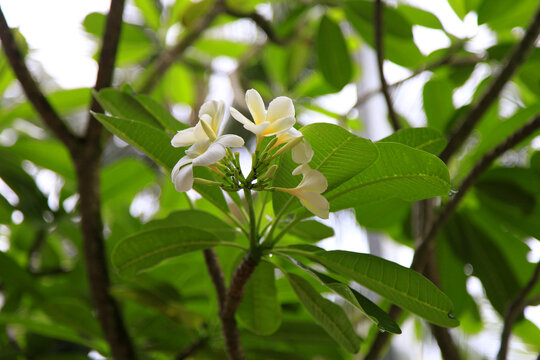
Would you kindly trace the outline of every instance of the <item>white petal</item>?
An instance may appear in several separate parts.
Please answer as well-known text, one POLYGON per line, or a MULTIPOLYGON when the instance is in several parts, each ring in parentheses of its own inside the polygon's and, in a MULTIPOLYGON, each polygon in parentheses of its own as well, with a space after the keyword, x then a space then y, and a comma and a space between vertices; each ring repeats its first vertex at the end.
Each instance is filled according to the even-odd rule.
POLYGON ((310 169, 303 173, 304 176, 297 188, 306 191, 314 192, 319 193, 323 193, 327 189, 328 185, 327 180, 323 174, 318 171, 313 169, 310 169))
POLYGON ((208 117, 207 121, 216 134, 218 131, 223 118, 224 110, 224 102, 220 100, 219 101, 213 100, 204 103, 201 107, 199 111, 199 118, 203 118, 203 116, 208 117))
POLYGON ((292 171, 292 175, 296 176, 301 174, 305 174, 308 170, 312 170, 311 169, 308 164, 304 164, 306 163, 302 164, 297 167, 292 171))
POLYGON ((208 166, 213 164, 221 160, 226 155, 226 150, 224 146, 218 143, 212 143, 205 152, 193 160, 193 166, 208 166))
POLYGON ((291 99, 285 96, 281 96, 276 98, 270 102, 266 116, 267 121, 273 122, 282 118, 289 117, 295 117, 295 111, 293 103, 291 99))
POLYGON ((215 143, 218 143, 226 147, 240 147, 244 145, 244 140, 239 136, 231 134, 227 134, 225 135, 220 136, 216 139, 215 143))
POLYGON ((309 163, 312 159, 314 153, 310 144, 305 140, 295 146, 292 150, 292 158, 295 163, 300 164, 305 164, 309 163))
POLYGON ((187 155, 192 158, 195 158, 201 155, 205 152, 206 152, 211 143, 209 139, 199 141, 194 144, 188 149, 185 151, 186 155, 187 155))
POLYGON ((195 128, 187 128, 189 129, 182 130, 177 133, 172 139, 171 142, 172 146, 177 147, 183 147, 188 146, 194 144, 198 140, 195 134, 195 128))
POLYGON ((178 161, 173 170, 171 176, 172 180, 175 185, 175 189, 180 192, 184 192, 190 190, 193 185, 193 171, 191 163, 192 159, 186 156, 178 161))
POLYGON ((263 135, 265 136, 269 136, 281 133, 290 129, 295 124, 296 120, 294 117, 286 117, 277 120, 271 123, 271 125, 265 130, 263 135))
POLYGON ((253 133, 258 136, 262 134, 270 125, 270 123, 268 122, 263 122, 263 123, 256 125, 252 123, 250 124, 245 124, 244 127, 247 130, 253 133))
POLYGON ((230 109, 230 113, 233 118, 239 122, 244 125, 252 124, 254 123, 247 118, 241 113, 237 110, 235 108, 231 107, 230 109))
POLYGON ((301 192, 297 194, 297 196, 303 205, 311 212, 317 216, 323 219, 328 219, 329 215, 329 203, 327 199, 323 196, 317 193, 313 192, 301 192))
POLYGON ((262 98, 258 92, 254 89, 249 89, 246 93, 246 103, 255 123, 255 124, 259 124, 265 121, 266 116, 266 112, 264 103, 262 98))

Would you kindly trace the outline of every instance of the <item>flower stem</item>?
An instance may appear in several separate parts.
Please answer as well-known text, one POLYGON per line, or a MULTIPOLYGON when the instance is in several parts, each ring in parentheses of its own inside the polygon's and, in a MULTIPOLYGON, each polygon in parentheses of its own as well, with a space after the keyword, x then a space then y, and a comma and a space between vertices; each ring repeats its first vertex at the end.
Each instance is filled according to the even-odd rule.
POLYGON ((263 241, 262 245, 265 247, 272 248, 275 243, 272 238, 275 230, 278 224, 280 219, 285 215, 288 208, 292 203, 295 198, 291 196, 282 209, 276 216, 273 220, 271 227, 268 233, 268 234, 263 241))
POLYGON ((253 203, 253 199, 251 194, 251 190, 244 188, 244 192, 246 201, 248 208, 250 227, 249 236, 250 248, 254 249, 258 245, 257 222, 254 209, 253 203))

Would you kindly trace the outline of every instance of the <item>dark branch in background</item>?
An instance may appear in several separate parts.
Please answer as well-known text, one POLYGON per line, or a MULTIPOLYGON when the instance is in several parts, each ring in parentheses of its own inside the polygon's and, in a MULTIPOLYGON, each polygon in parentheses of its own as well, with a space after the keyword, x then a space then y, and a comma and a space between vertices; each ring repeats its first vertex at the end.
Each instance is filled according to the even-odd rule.
POLYGON ((73 153, 79 140, 68 128, 40 90, 25 64, 23 56, 18 47, 1 8, 0 9, 0 39, 2 43, 2 47, 14 72, 16 77, 20 83, 26 96, 45 123, 59 140, 73 153))
POLYGON ((217 255, 213 249, 207 249, 203 251, 207 269, 209 273, 217 293, 219 309, 220 314, 223 310, 223 306, 225 301, 227 289, 226 290, 225 278, 220 264, 217 255))
MULTIPOLYGON (((111 349, 112 357, 117 360, 129 360, 136 359, 136 353, 127 330, 118 304, 109 292, 110 286, 110 279, 107 267, 106 252, 101 210, 100 171, 101 144, 100 137, 102 130, 101 125, 90 115, 85 141, 77 150, 73 157, 78 179, 79 205, 83 238, 83 245, 86 268, 92 296, 98 319, 111 349)), ((121 28, 124 5, 124 0, 111 0, 111 4, 105 27, 95 88, 97 90, 111 85, 121 28)), ((91 109, 100 110, 97 104, 92 100, 91 109)))
POLYGON ((388 85, 385 79, 383 65, 384 65, 383 22, 383 7, 382 0, 375 0, 374 22, 375 48, 377 56, 378 72, 381 85, 381 89, 387 105, 388 113, 393 130, 396 131, 400 129, 400 126, 398 118, 393 106, 391 97, 389 91, 388 85))
POLYGON ((518 68, 523 63, 534 46, 540 30, 540 7, 539 7, 521 42, 515 47, 505 61, 505 64, 500 72, 491 83, 481 97, 464 116, 450 134, 447 146, 439 156, 443 161, 447 162, 454 153, 456 153, 486 112, 497 98, 505 84, 509 81, 518 68))
POLYGON ((277 35, 272 27, 271 23, 266 20, 263 16, 256 12, 244 13, 231 8, 227 6, 225 10, 226 13, 234 17, 241 18, 248 18, 254 21, 257 26, 263 31, 271 42, 280 45, 286 45, 290 39, 282 39, 277 35))
MULTIPOLYGON (((111 86, 115 67, 116 56, 118 47, 121 30, 124 5, 125 0, 111 1, 110 10, 106 22, 99 59, 99 68, 94 89, 96 92, 106 87, 111 86)), ((101 134, 101 125, 89 112, 88 123, 86 133, 86 140, 93 143, 101 134)), ((103 113, 103 109, 94 97, 92 97, 90 108, 90 112, 103 113)))
MULTIPOLYGON (((437 235, 456 208, 467 192, 482 173, 489 168, 495 159, 530 136, 534 132, 540 128, 540 114, 510 136, 504 141, 484 155, 482 159, 477 162, 473 169, 460 185, 458 191, 442 209, 430 227, 421 243, 417 248, 410 268, 422 273, 425 268, 433 249, 435 240, 437 235)), ((378 359, 381 352, 385 347, 390 337, 390 333, 379 333, 376 337, 364 360, 371 360, 378 359)), ((395 319, 403 312, 399 307, 392 305, 388 313, 395 319)))
POLYGON ((176 45, 166 50, 160 55, 147 73, 143 75, 143 80, 137 92, 144 93, 150 93, 159 82, 169 68, 185 51, 189 46, 195 42, 199 37, 211 24, 218 15, 224 11, 224 0, 218 0, 205 16, 198 21, 190 28, 186 30, 182 37, 176 45))
POLYGON ((235 318, 236 311, 241 302, 245 287, 250 277, 253 273, 260 260, 261 255, 251 250, 244 258, 241 263, 237 268, 231 279, 221 314, 222 325, 226 346, 228 356, 230 360, 241 360, 245 359, 241 345, 235 318))
POLYGON ((497 356, 497 360, 505 360, 507 356, 509 342, 513 326, 519 316, 527 305, 526 299, 540 278, 540 262, 538 262, 535 268, 532 276, 526 285, 514 299, 509 304, 505 312, 504 323, 503 330, 501 334, 501 342, 499 351, 497 356))

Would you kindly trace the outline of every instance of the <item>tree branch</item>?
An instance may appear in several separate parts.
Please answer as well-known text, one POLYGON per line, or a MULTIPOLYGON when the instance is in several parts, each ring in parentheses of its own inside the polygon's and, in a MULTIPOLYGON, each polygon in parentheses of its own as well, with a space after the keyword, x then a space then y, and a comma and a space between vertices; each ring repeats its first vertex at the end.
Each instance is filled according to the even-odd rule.
POLYGON ((443 161, 448 162, 449 158, 458 150, 473 130, 475 126, 497 98, 502 89, 519 67, 523 63, 534 46, 540 30, 540 6, 534 17, 521 42, 515 46, 510 55, 508 56, 502 69, 485 91, 480 98, 464 116, 450 134, 448 143, 446 147, 440 155, 440 157, 443 161))
POLYGON ((526 299, 540 278, 540 262, 538 262, 535 268, 532 276, 526 285, 514 299, 509 303, 505 313, 503 330, 501 334, 501 342, 499 351, 497 356, 497 360, 505 360, 507 356, 509 341, 513 326, 519 316, 527 305, 526 299))
MULTIPOLYGON (((103 35, 102 46, 99 59, 99 66, 94 90, 98 91, 112 84, 113 75, 115 67, 116 56, 120 37, 125 0, 112 0, 110 8, 107 18, 105 28, 103 35)), ((93 143, 100 137, 102 126, 89 112, 88 123, 85 136, 89 142, 93 143)), ((103 109, 95 98, 92 97, 90 108, 91 112, 103 113, 103 109)))
POLYGON ((240 304, 247 282, 254 271, 260 260, 261 255, 257 252, 250 250, 236 270, 231 279, 221 314, 222 325, 228 356, 230 360, 241 360, 245 359, 241 345, 236 322, 235 317, 237 309, 240 304))
POLYGON ((203 337, 201 337, 181 352, 175 359, 176 360, 183 360, 187 359, 201 349, 207 343, 208 339, 209 338, 203 337))
POLYGON ((26 96, 45 123, 59 140, 73 153, 79 140, 68 128, 40 90, 25 64, 23 56, 18 47, 1 8, 0 9, 0 38, 4 52, 26 96))
POLYGON ((388 85, 385 78, 383 66, 385 57, 384 59, 383 28, 383 7, 382 0, 375 0, 374 23, 375 47, 377 58, 378 72, 381 85, 381 89, 387 105, 388 113, 393 130, 396 131, 401 128, 397 115, 394 109, 389 91, 388 85))
POLYGON ((199 37, 211 24, 218 15, 224 11, 224 0, 217 0, 215 4, 204 17, 198 21, 190 28, 186 30, 182 37, 176 45, 163 52, 145 75, 138 90, 141 93, 150 93, 155 87, 157 85, 168 69, 185 51, 188 47, 194 43, 199 37))
POLYGON ((290 39, 283 39, 278 36, 277 35, 269 22, 257 12, 244 13, 231 8, 228 6, 226 6, 225 12, 230 15, 234 17, 241 18, 248 18, 254 21, 257 26, 263 31, 271 42, 280 45, 286 45, 290 39))
POLYGON ((218 258, 214 250, 212 249, 205 249, 203 252, 207 269, 214 285, 215 286, 218 299, 219 313, 223 312, 223 306, 225 301, 227 289, 226 288, 224 275, 218 258))

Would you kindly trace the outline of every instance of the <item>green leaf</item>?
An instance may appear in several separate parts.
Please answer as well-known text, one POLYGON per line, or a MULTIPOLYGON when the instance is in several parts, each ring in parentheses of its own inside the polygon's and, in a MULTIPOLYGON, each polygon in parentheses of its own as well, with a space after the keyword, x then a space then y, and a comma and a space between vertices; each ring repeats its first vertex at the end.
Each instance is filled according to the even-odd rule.
MULTIPOLYGON (((321 172, 326 178, 328 182, 327 193, 370 166, 378 157, 377 149, 371 141, 359 137, 336 125, 319 123, 306 126, 300 130, 315 152, 313 158, 309 165, 321 172)), ((282 155, 273 186, 288 188, 294 188, 301 180, 291 174, 293 170, 297 165, 293 162, 290 154, 282 155)), ((273 206, 276 214, 281 210, 290 195, 280 192, 273 192, 273 206)), ((293 205, 290 209, 294 209, 293 205)))
POLYGON ((161 15, 155 0, 134 0, 135 5, 138 7, 147 24, 154 30, 159 29, 160 25, 160 19, 161 15))
POLYGON ((339 295, 361 311, 365 315, 378 326, 381 331, 385 331, 396 334, 401 334, 401 330, 395 321, 385 312, 369 299, 347 285, 327 275, 310 268, 299 261, 292 260, 295 264, 318 280, 324 285, 339 295))
POLYGON ((144 163, 139 160, 132 158, 125 158, 103 168, 101 174, 101 197, 104 204, 122 198, 126 199, 130 203, 135 195, 146 186, 155 181, 156 177, 155 172, 144 163))
POLYGON ((152 125, 134 120, 130 120, 123 118, 101 114, 93 114, 109 131, 143 152, 164 168, 170 172, 176 163, 185 153, 182 149, 172 147, 171 143, 171 139, 164 131, 159 129, 152 125))
POLYGON ((186 253, 209 248, 220 244, 220 240, 214 235, 206 231, 184 226, 159 228, 141 232, 121 240, 115 247, 112 253, 112 262, 117 271, 121 274, 131 276, 141 271, 155 266, 167 259, 181 255, 186 253))
POLYGON ((45 300, 40 306, 51 320, 58 324, 69 327, 79 333, 86 334, 96 338, 103 339, 103 334, 99 324, 90 306, 75 298, 69 297, 53 297, 45 300))
POLYGON ((161 105, 149 96, 145 95, 136 95, 135 98, 145 109, 149 113, 166 129, 173 133, 187 128, 187 126, 175 118, 161 105))
POLYGON ((438 77, 434 77, 425 84, 423 90, 423 100, 425 113, 428 120, 428 126, 444 132, 448 123, 454 112, 454 108, 452 100, 452 96, 453 88, 450 82, 446 79, 438 77))
POLYGON ((443 30, 444 29, 439 19, 433 14, 427 11, 411 6, 400 3, 397 8, 397 11, 405 17, 411 24, 423 26, 428 28, 439 29, 443 30))
POLYGON ((357 222, 362 226, 368 229, 375 229, 388 231, 389 228, 404 221, 408 214, 411 208, 411 203, 405 201, 398 198, 393 198, 380 201, 356 205, 354 208, 357 222))
MULTIPOLYGON (((391 61, 399 65, 409 68, 416 68, 423 64, 424 58, 412 40, 412 31, 411 26, 405 18, 394 9, 385 6, 384 11, 386 33, 384 39, 384 47, 386 58, 391 61)), ((345 9, 345 14, 349 22, 363 39, 371 48, 375 48, 373 25, 373 2, 365 1, 346 2, 345 9)))
POLYGON ((419 273, 403 266, 370 254, 365 254, 343 251, 314 252, 309 255, 311 259, 325 266, 331 271, 348 279, 353 280, 386 298, 393 303, 420 316, 437 325, 445 327, 454 327, 460 324, 451 314, 453 307, 451 300, 431 282, 419 273))
POLYGON ((113 116, 137 121, 149 125, 153 126, 159 129, 163 129, 163 126, 151 113, 146 110, 144 106, 137 101, 134 97, 119 90, 111 88, 106 88, 94 94, 94 95, 104 109, 111 113, 113 116))
POLYGON ((246 285, 242 300, 238 308, 237 314, 244 325, 251 331, 259 335, 269 335, 275 332, 281 324, 281 307, 277 295, 274 267, 269 263, 262 261, 256 268, 246 285))
POLYGON ((338 24, 329 17, 325 15, 321 18, 316 40, 318 64, 319 68, 327 82, 339 90, 341 89, 352 80, 352 64, 346 42, 338 24))
POLYGON ((380 140, 380 142, 396 142, 421 150, 426 151, 432 154, 437 155, 444 149, 447 143, 442 134, 437 130, 430 128, 406 128, 398 131, 387 137, 380 140))
POLYGON ((86 346, 97 350, 104 355, 108 354, 108 348, 105 342, 97 341, 93 341, 82 336, 77 335, 71 328, 44 320, 33 317, 27 317, 22 315, 2 314, 0 316, 0 324, 15 326, 19 326, 32 333, 38 334, 52 338, 68 341, 86 346))
POLYGON ((307 220, 298 223, 292 227, 289 231, 290 234, 295 236, 304 241, 312 242, 316 242, 332 236, 334 235, 334 230, 318 221, 314 220, 307 220))
POLYGON ((437 196, 447 195, 450 189, 449 174, 445 164, 437 157, 426 152, 397 143, 387 143, 381 142, 375 144, 379 151, 379 158, 373 165, 337 188, 324 195, 329 199, 331 212, 353 207, 357 204, 381 201, 392 198, 397 198, 407 201, 416 201, 437 196))
POLYGON ((357 353, 359 349, 359 338, 342 308, 330 301, 324 298, 313 288, 309 282, 300 276, 290 273, 285 273, 287 278, 297 296, 306 309, 310 312, 319 325, 321 325, 334 340, 344 348, 351 353, 357 353))
POLYGON ((173 228, 177 226, 184 226, 198 228, 213 234, 219 239, 225 241, 232 241, 236 236, 236 230, 219 218, 205 211, 193 209, 194 210, 181 210, 170 213, 166 218, 162 219, 153 220, 143 225, 142 230, 145 231, 153 229, 166 228, 173 228))

